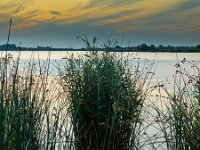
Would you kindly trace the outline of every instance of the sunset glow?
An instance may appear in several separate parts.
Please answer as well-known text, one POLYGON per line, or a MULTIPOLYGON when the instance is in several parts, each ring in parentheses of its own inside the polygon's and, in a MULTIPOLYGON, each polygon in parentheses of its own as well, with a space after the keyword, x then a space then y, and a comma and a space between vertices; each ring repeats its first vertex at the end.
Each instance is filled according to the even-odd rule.
POLYGON ((30 32, 36 28, 43 32, 44 24, 54 26, 56 31, 57 26, 62 26, 75 25, 80 27, 87 26, 83 30, 94 28, 99 28, 105 30, 100 32, 114 31, 126 34, 132 32, 139 32, 152 33, 157 35, 164 34, 172 34, 172 37, 181 35, 186 36, 200 33, 200 1, 196 0, 167 0, 169 1, 161 0, 98 0, 28 0, 0 0, 0 31, 6 30, 9 18, 13 18, 13 30, 20 31, 25 29, 30 32))

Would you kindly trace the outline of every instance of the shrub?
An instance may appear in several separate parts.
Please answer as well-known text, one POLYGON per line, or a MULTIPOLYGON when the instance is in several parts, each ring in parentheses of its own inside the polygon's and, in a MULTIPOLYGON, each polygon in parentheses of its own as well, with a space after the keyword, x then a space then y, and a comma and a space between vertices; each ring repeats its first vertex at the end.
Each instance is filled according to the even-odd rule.
POLYGON ((25 150, 26 149, 55 149, 59 144, 63 146, 67 144, 63 140, 63 136, 60 132, 65 132, 60 124, 63 119, 61 111, 65 108, 60 100, 61 91, 55 90, 57 85, 50 82, 48 75, 49 75, 49 60, 47 60, 45 64, 40 63, 41 67, 38 71, 38 67, 33 58, 28 62, 28 66, 25 65, 24 70, 22 64, 19 59, 16 60, 12 59, 11 55, 7 55, 0 59, 0 149, 4 150, 15 149, 25 150))
POLYGON ((65 64, 65 70, 63 73, 65 88, 68 92, 67 103, 69 103, 69 109, 75 141, 75 145, 77 149, 134 149, 136 146, 136 131, 140 121, 140 115, 142 110, 145 94, 142 90, 143 86, 138 85, 144 85, 147 79, 146 76, 142 79, 143 75, 139 70, 137 65, 135 72, 131 72, 129 68, 128 60, 125 60, 113 53, 104 52, 100 53, 92 51, 82 57, 80 56, 76 58, 73 54, 68 58, 65 64))
POLYGON ((167 94, 168 101, 164 107, 167 109, 165 116, 162 115, 164 114, 163 110, 157 111, 159 116, 160 116, 160 120, 159 124, 163 130, 162 131, 165 136, 165 140, 167 149, 184 150, 193 149, 200 149, 200 118, 199 120, 200 114, 200 87, 199 68, 196 64, 185 59, 181 63, 189 63, 197 74, 192 74, 188 71, 183 68, 180 64, 177 65, 177 69, 174 81, 174 87, 173 92, 169 92, 165 87, 163 87, 167 94))

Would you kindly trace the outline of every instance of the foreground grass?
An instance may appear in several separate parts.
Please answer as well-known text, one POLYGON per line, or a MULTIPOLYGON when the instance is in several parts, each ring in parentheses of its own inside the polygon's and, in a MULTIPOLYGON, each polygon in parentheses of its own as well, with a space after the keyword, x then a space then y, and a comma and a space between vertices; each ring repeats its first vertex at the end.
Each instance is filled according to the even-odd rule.
POLYGON ((50 61, 49 59, 38 69, 36 64, 32 58, 24 68, 20 63, 19 58, 13 61, 9 55, 5 55, 7 56, 1 58, 0 65, 0 149, 5 150, 14 149, 18 150, 29 149, 54 149, 59 141, 62 141, 63 136, 59 133, 61 129, 60 122, 59 118, 61 118, 62 102, 60 99, 61 92, 58 91, 56 84, 49 82, 49 65, 50 61))
POLYGON ((162 89, 166 96, 165 98, 159 96, 159 100, 161 104, 158 108, 155 104, 153 107, 157 113, 157 122, 160 126, 160 130, 163 134, 163 137, 160 137, 164 140, 162 144, 165 144, 165 149, 171 150, 172 149, 177 150, 200 149, 200 88, 199 67, 193 62, 188 61, 185 59, 176 65, 176 73, 174 77, 174 85, 173 92, 168 90, 165 85, 158 88, 162 89), (189 64, 193 68, 193 72, 189 72, 182 67, 183 63, 189 64))
POLYGON ((142 64, 136 60, 130 60, 126 58, 119 53, 109 53, 105 52, 101 53, 93 51, 84 55, 76 57, 70 54, 64 62, 64 68, 59 67, 60 76, 56 80, 50 76, 49 67, 51 63, 49 58, 43 63, 39 61, 37 62, 32 58, 24 67, 20 61, 19 57, 15 60, 9 55, 0 58, 0 149, 5 150, 14 149, 18 150, 33 149, 110 149, 118 150, 125 149, 161 149, 176 150, 199 149, 200 137, 200 85, 199 70, 198 66, 191 62, 185 60, 181 63, 190 63, 196 73, 194 75, 186 71, 180 65, 177 65, 177 72, 174 79, 174 91, 170 92, 164 85, 157 85, 153 89, 162 89, 165 94, 164 98, 160 92, 159 101, 150 104, 151 98, 147 93, 152 75, 151 71, 152 65, 142 64), (152 136, 147 132, 155 127, 161 137, 152 136), (155 116, 152 120, 148 118, 152 113, 150 107, 154 110, 155 116), (160 106, 154 104, 159 102, 160 106))
POLYGON ((128 149, 137 148, 138 145, 136 132, 139 128, 140 124, 140 118, 146 94, 143 91, 143 87, 148 77, 142 79, 141 72, 137 69, 133 72, 130 71, 128 64, 128 60, 124 60, 122 57, 118 57, 113 53, 100 53, 93 51, 83 57, 75 59, 73 55, 67 59, 63 79, 68 92, 67 100, 70 106, 69 109, 73 127, 74 137, 76 142, 75 145, 77 149, 128 149))

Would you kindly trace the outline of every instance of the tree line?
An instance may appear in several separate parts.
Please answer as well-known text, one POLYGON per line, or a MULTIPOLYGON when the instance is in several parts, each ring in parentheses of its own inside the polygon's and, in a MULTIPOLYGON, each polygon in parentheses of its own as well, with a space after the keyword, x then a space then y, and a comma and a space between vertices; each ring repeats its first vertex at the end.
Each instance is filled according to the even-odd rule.
MULTIPOLYGON (((200 52, 200 44, 199 44, 195 46, 172 46, 170 45, 166 46, 162 45, 156 46, 153 44, 148 45, 144 43, 137 46, 122 47, 122 46, 117 45, 110 47, 106 47, 100 48, 96 47, 95 50, 100 51, 112 51, 127 52, 131 51, 150 52, 200 52)), ((12 50, 21 51, 30 51, 34 50, 39 51, 86 51, 86 49, 84 48, 80 48, 76 49, 72 48, 54 48, 47 46, 28 47, 15 46, 17 45, 15 44, 2 44, 4 45, 0 45, 0 50, 5 50, 14 51, 12 50)))

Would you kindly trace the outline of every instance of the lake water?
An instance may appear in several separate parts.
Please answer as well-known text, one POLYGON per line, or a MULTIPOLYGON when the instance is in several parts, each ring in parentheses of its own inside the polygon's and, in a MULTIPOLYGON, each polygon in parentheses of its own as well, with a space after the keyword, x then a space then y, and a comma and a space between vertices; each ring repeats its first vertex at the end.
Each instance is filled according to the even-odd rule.
MULTIPOLYGON (((153 67, 151 71, 155 73, 152 80, 151 81, 151 85, 153 86, 158 84, 163 84, 167 85, 170 90, 173 86, 174 80, 174 76, 178 68, 176 67, 178 63, 182 66, 181 67, 188 71, 188 73, 192 74, 196 74, 194 70, 194 68, 190 67, 194 65, 187 62, 188 63, 181 63, 182 60, 185 59, 190 62, 191 62, 200 67, 200 53, 160 53, 140 52, 125 52, 124 51, 123 56, 128 56, 130 59, 133 66, 132 65, 133 69, 136 61, 137 63, 138 58, 142 67, 144 61, 147 60, 149 64, 154 63, 153 67)), ((67 51, 69 52, 61 51, 53 51, 49 52, 45 51, 21 51, 20 54, 21 64, 28 63, 30 59, 34 57, 37 63, 39 59, 41 62, 45 62, 49 56, 51 60, 50 67, 50 74, 54 76, 58 76, 58 67, 63 67, 65 62, 66 61, 61 59, 73 53, 75 57, 87 53, 82 51, 80 52, 75 51, 77 52, 67 51)), ((12 51, 11 53, 15 59, 19 54, 19 52, 12 51)), ((0 53, 2 57, 3 56, 5 55, 5 51, 4 51, 0 53)), ((121 52, 117 54, 121 55, 121 52)))
MULTIPOLYGON (((200 63, 200 53, 154 53, 144 52, 146 53, 138 52, 139 53, 134 52, 130 52, 128 53, 124 53, 125 55, 127 54, 128 55, 130 59, 135 58, 141 58, 141 60, 146 59, 153 63, 154 60, 154 66, 152 71, 156 72, 155 73, 152 83, 163 82, 167 82, 173 80, 173 75, 175 74, 176 70, 177 69, 175 65, 178 63, 180 63, 184 69, 185 68, 188 72, 192 73, 193 72, 193 68, 191 68, 192 65, 188 63, 182 64, 181 61, 185 58, 189 61, 194 61, 198 66, 200 63)), ((55 69, 60 63, 59 61, 64 57, 72 53, 76 56, 84 54, 86 52, 74 52, 54 51, 50 52, 42 51, 37 52, 23 51, 25 52, 21 52, 20 57, 22 61, 25 61, 30 60, 31 56, 34 56, 37 61, 39 57, 39 59, 42 60, 46 60, 48 56, 49 55, 51 59, 51 68, 53 69, 52 73, 56 73, 55 69)), ((16 56, 17 58, 18 52, 11 52, 15 58, 16 56)), ((2 54, 5 53, 4 51, 2 54)))
MULTIPOLYGON (((155 74, 151 82, 152 86, 157 84, 160 83, 168 84, 169 82, 169 89, 174 86, 173 85, 174 75, 175 75, 177 68, 178 70, 177 66, 178 62, 189 74, 197 74, 192 66, 196 65, 200 67, 200 53, 147 53, 142 53, 128 52, 130 53, 125 53, 125 55, 127 54, 131 60, 134 58, 138 59, 139 58, 143 63, 143 60, 149 60, 149 64, 150 63, 154 62, 153 70, 151 71, 155 72, 155 74), (190 61, 185 63, 180 62, 184 59, 190 61), (195 64, 190 64, 190 63, 188 62, 194 63, 195 64)), ((33 55, 34 56, 37 63, 38 59, 45 62, 48 56, 49 55, 51 59, 50 70, 51 75, 56 76, 57 74, 57 67, 62 67, 63 64, 64 66, 64 60, 61 59, 69 54, 67 53, 71 54, 72 52, 54 51, 50 52, 45 52, 42 51, 38 52, 21 52, 20 56, 22 64, 23 63, 27 63, 33 55)), ((161 134, 159 129, 158 124, 153 124, 154 126, 149 127, 146 132, 148 132, 148 136, 151 137, 151 136, 155 138, 154 134, 158 137, 162 136, 162 132, 161 134)), ((154 120, 156 113, 155 111, 149 110, 150 112, 148 113, 152 115, 152 120, 150 118, 148 123, 152 121, 154 120)), ((73 52, 74 54, 76 56, 84 54, 86 52, 73 52)), ((11 52, 15 59, 17 57, 18 53, 19 52, 11 52)), ((160 105, 159 101, 155 101, 157 106, 160 105)), ((165 144, 162 148, 157 148, 160 149, 164 149, 166 148, 165 144)), ((2 52, 2 57, 5 53, 6 52, 2 52)), ((164 139, 160 138, 158 139, 162 140, 164 139)), ((145 148, 148 149, 148 147, 145 148)))
MULTIPOLYGON (((188 60, 193 61, 191 60, 200 61, 200 53, 161 53, 143 52, 126 52, 123 54, 128 54, 130 57, 137 58, 137 57, 143 59, 155 60, 159 62, 160 61, 165 63, 166 62, 177 62, 177 60, 181 60, 185 58, 188 60)), ((81 51, 82 52, 77 52, 67 51, 69 52, 61 51, 53 51, 49 52, 45 51, 22 51, 20 55, 20 58, 23 59, 31 59, 29 58, 33 55, 35 55, 36 59, 39 56, 40 59, 46 59, 49 53, 50 53, 51 59, 60 59, 68 55, 69 54, 74 53, 72 54, 78 55, 85 54, 85 52, 81 51)), ((15 56, 17 56, 19 52, 13 51, 8 53, 12 53, 15 56)), ((1 55, 5 54, 5 51, 4 51, 0 53, 3 54, 1 55)), ((169 64, 170 66, 170 63, 169 64)))

